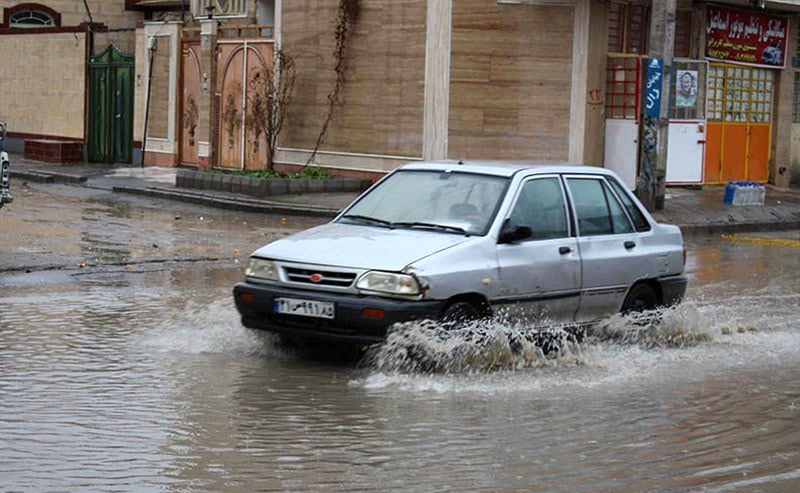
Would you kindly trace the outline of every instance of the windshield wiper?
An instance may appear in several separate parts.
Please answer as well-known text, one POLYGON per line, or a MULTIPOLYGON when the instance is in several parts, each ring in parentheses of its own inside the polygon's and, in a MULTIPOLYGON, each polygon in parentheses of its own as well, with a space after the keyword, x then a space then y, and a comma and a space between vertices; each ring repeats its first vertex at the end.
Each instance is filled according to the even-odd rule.
POLYGON ((341 217, 344 219, 349 219, 357 221, 391 227, 394 225, 389 221, 378 218, 368 216, 351 214, 348 214, 341 217))
POLYGON ((390 224, 394 226, 413 228, 422 228, 442 231, 446 231, 459 233, 467 235, 469 234, 463 227, 441 224, 422 222, 414 222, 395 222, 390 224))

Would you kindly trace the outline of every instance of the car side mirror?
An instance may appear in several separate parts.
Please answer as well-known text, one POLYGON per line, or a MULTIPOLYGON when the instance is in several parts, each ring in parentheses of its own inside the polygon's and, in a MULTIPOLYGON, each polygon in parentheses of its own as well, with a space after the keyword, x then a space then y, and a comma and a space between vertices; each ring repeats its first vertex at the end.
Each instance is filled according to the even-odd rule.
POLYGON ((523 225, 513 225, 508 221, 506 221, 501 229, 498 241, 499 244, 512 243, 532 237, 532 231, 530 227, 523 225))

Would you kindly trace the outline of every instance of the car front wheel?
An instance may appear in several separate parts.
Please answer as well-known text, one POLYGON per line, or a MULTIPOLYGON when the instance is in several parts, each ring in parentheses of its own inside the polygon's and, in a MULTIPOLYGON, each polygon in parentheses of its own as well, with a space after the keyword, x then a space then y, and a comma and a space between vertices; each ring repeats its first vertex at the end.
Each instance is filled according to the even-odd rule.
POLYGON ((448 306, 444 311, 441 318, 445 322, 469 322, 482 318, 482 313, 474 304, 467 301, 455 301, 448 306))

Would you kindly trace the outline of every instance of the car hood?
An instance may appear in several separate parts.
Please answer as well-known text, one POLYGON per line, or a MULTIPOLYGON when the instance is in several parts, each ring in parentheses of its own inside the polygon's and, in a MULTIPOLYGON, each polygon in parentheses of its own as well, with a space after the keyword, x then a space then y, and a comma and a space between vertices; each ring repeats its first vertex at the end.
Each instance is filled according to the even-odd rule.
POLYGON ((415 261, 472 239, 464 235, 419 230, 397 229, 337 223, 328 223, 278 240, 255 251, 254 256, 283 261, 354 268, 398 271, 415 261))

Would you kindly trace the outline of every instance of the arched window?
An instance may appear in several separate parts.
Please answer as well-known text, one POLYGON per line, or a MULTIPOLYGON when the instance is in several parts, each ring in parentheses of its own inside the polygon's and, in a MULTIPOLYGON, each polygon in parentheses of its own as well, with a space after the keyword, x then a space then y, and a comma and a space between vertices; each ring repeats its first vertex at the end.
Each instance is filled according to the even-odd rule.
POLYGON ((45 27, 53 27, 55 24, 53 17, 46 13, 41 11, 31 9, 18 12, 11 15, 9 24, 11 28, 45 27))
POLYGON ((58 12, 47 6, 35 3, 23 3, 4 9, 3 15, 3 23, 0 27, 13 28, 43 28, 60 27, 61 23, 61 16, 58 12))

